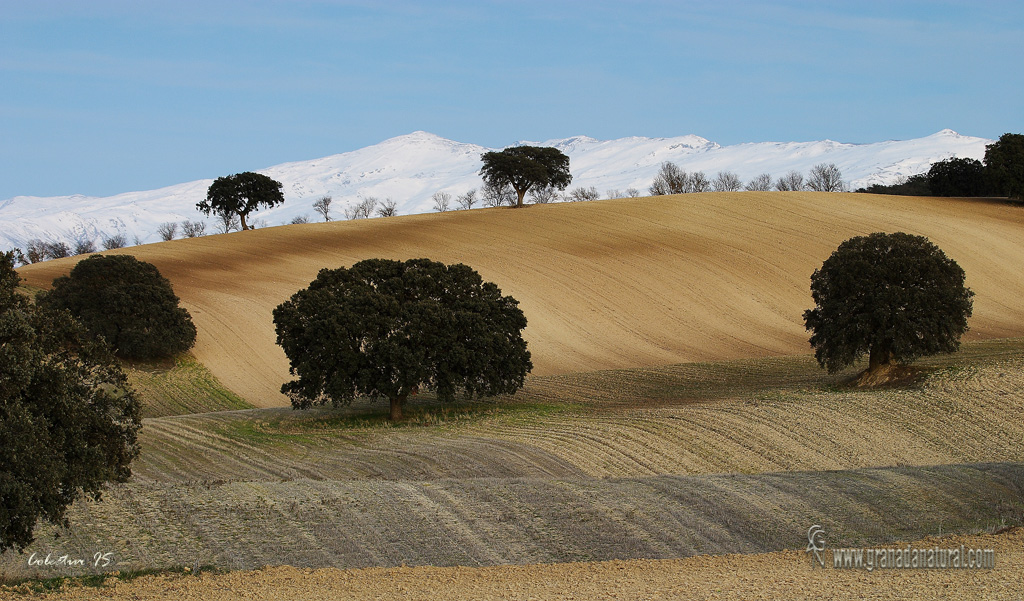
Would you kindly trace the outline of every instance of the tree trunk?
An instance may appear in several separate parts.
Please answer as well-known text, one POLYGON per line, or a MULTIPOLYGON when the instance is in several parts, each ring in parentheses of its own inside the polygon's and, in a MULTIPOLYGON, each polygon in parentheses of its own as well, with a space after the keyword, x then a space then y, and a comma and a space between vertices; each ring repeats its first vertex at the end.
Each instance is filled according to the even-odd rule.
POLYGON ((390 410, 389 421, 400 421, 404 418, 403 411, 404 404, 408 396, 408 392, 397 397, 390 398, 390 410))
POLYGON ((517 199, 517 203, 516 207, 518 208, 524 206, 523 199, 524 201, 525 194, 527 190, 526 188, 521 190, 517 189, 516 192, 518 197, 517 199))
POLYGON ((243 231, 250 229, 246 222, 245 218, 245 214, 244 214, 240 212, 238 214, 240 218, 240 223, 243 231))
POLYGON ((888 348, 883 348, 876 346, 872 346, 869 356, 869 362, 868 373, 873 373, 880 367, 890 364, 891 360, 891 353, 888 348))

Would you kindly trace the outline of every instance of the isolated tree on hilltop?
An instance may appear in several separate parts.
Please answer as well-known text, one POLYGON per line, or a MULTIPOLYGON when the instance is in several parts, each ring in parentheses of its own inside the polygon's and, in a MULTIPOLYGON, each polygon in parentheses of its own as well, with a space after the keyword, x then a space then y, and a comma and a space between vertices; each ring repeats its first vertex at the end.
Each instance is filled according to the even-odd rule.
POLYGON ((141 426, 140 404, 117 361, 103 343, 92 338, 70 314, 38 306, 16 290, 20 278, 13 266, 13 254, 0 254, 0 437, 0 553, 10 548, 22 550, 32 542, 34 529, 40 519, 67 527, 66 510, 82 493, 98 500, 106 482, 125 482, 131 475, 129 464, 139 453, 137 434, 141 426))
POLYGON ((515 146, 499 151, 491 151, 484 153, 481 157, 483 164, 480 174, 487 185, 499 189, 508 185, 517 193, 516 207, 522 207, 525 194, 533 187, 551 187, 563 190, 571 183, 572 177, 569 171, 569 157, 556 148, 547 147, 515 146))
POLYGON ((193 347, 196 336, 196 329, 187 310, 181 307, 169 281, 161 275, 155 266, 129 255, 92 255, 78 263, 67 276, 62 276, 54 280, 52 290, 39 294, 38 303, 45 308, 66 310, 79 319, 90 332, 105 339, 119 357, 134 359, 149 359, 169 357, 193 347))
POLYGON ((159 225, 157 231, 158 234, 163 241, 169 241, 173 240, 177 232, 178 226, 177 222, 166 222, 159 225))
POLYGON ((186 220, 181 223, 183 234, 186 238, 194 238, 204 236, 206 226, 205 222, 199 221, 194 222, 186 220))
POLYGON ((74 255, 90 254, 96 252, 96 246, 94 241, 83 234, 75 242, 74 248, 72 250, 74 255))
POLYGON ((50 259, 54 259, 65 258, 71 256, 71 249, 64 241, 53 241, 44 243, 44 248, 45 256, 50 259))
POLYGON ((893 362, 909 362, 921 356, 958 350, 960 337, 968 328, 967 320, 972 314, 972 293, 965 285, 965 272, 927 238, 898 232, 891 234, 879 233, 852 238, 842 243, 811 277, 811 292, 817 307, 804 312, 805 326, 812 334, 810 341, 819 364, 833 373, 851 364, 865 353, 869 354, 869 374, 893 362))
POLYGON ((262 207, 272 207, 284 202, 281 183, 265 175, 252 172, 246 172, 218 178, 209 187, 206 198, 195 206, 206 215, 217 214, 227 223, 231 216, 238 215, 242 231, 252 229, 246 222, 246 217, 254 211, 262 207))
POLYGON ((27 242, 24 256, 30 264, 38 263, 47 259, 46 248, 46 243, 39 239, 32 239, 27 242))
POLYGON ((127 236, 123 233, 118 232, 110 235, 102 234, 101 244, 105 250, 111 250, 125 247, 128 243, 127 236))
POLYGON ((452 400, 460 390, 468 397, 513 393, 521 387, 533 364, 521 333, 527 322, 515 299, 502 295, 495 283, 485 283, 476 271, 463 264, 447 265, 426 259, 400 261, 373 259, 358 262, 349 268, 323 269, 309 287, 299 291, 273 311, 278 344, 282 346, 290 362, 290 372, 299 378, 281 386, 297 410, 329 402, 336 406, 350 403, 357 396, 388 399, 391 420, 402 420, 405 401, 420 390, 434 390, 441 401, 452 400))
POLYGON ((343 209, 346 219, 352 220, 359 219, 367 219, 371 218, 379 203, 378 197, 372 197, 361 198, 356 203, 348 205, 343 209))

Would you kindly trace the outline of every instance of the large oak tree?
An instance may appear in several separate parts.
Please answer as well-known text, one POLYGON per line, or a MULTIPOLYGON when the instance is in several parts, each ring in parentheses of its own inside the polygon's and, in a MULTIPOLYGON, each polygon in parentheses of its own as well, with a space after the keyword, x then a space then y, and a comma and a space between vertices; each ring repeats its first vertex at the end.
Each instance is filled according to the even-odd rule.
POLYGON ((48 308, 67 310, 82 322, 90 332, 105 339, 119 357, 131 359, 153 359, 169 357, 189 349, 194 345, 197 331, 187 310, 179 305, 180 300, 175 294, 170 281, 163 277, 155 266, 130 255, 97 255, 81 260, 68 274, 55 279, 51 291, 40 294, 39 303, 48 308))
POLYGON ((139 453, 137 434, 141 426, 140 404, 119 364, 105 345, 88 334, 68 312, 39 307, 16 289, 19 278, 13 267, 13 255, 0 254, 0 552, 10 548, 22 549, 33 541, 34 528, 40 519, 67 526, 66 510, 82 493, 98 499, 106 482, 125 482, 131 475, 129 464, 139 453))
POLYGON ((513 393, 521 387, 533 364, 521 333, 527 322, 515 299, 503 295, 494 283, 484 282, 478 273, 464 264, 447 265, 424 258, 404 261, 369 259, 347 268, 322 269, 315 280, 273 311, 277 337, 290 362, 290 372, 299 378, 281 386, 297 410, 324 403, 343 406, 359 396, 389 400, 391 420, 401 420, 405 402, 418 391, 434 390, 441 401, 452 400, 459 391, 469 397, 513 393))
POLYGON ((195 206, 206 215, 214 213, 222 217, 238 216, 242 230, 251 229, 246 220, 249 214, 262 207, 272 207, 284 202, 281 183, 265 175, 252 172, 241 173, 217 178, 208 189, 207 197, 195 206))
POLYGON ((865 353, 869 355, 869 373, 894 361, 905 363, 922 356, 958 350, 960 337, 968 328, 967 320, 972 314, 972 292, 965 285, 965 272, 925 237, 898 232, 855 237, 843 242, 811 277, 811 290, 816 307, 803 313, 806 327, 812 334, 810 341, 819 364, 833 373, 851 364, 865 353))
POLYGON ((514 189, 518 197, 516 207, 522 207, 525 195, 532 188, 551 188, 563 190, 571 183, 572 177, 569 171, 569 157, 554 147, 514 146, 500 151, 489 151, 482 155, 483 166, 480 173, 486 185, 499 189, 508 186, 514 189))

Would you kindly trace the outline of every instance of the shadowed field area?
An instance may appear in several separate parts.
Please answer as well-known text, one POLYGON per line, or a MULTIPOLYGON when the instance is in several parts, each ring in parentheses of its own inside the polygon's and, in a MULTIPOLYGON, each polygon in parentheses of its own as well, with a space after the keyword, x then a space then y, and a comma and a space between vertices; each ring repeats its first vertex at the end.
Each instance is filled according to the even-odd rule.
MULTIPOLYGON (((715 193, 533 206, 522 209, 493 209, 279 227, 116 250, 153 263, 170 279, 200 329, 194 355, 229 389, 251 404, 264 407, 286 404, 279 387, 288 378, 286 358, 275 343, 271 309, 314 279, 318 270, 376 257, 403 259, 422 257, 470 265, 519 300, 529 323, 526 333, 538 375, 801 353, 809 351, 800 314, 810 306, 809 276, 842 241, 854 235, 897 230, 927 236, 966 270, 968 284, 977 294, 969 339, 1024 335, 1024 280, 1017 276, 1024 259, 1020 236, 1024 213, 1018 207, 984 201, 825 193, 743 193, 715 193)), ((73 258, 36 264, 19 270, 30 286, 47 287, 75 263, 73 258)))
MULTIPOLYGON (((44 527, 28 553, 85 552, 99 546, 116 554, 124 569, 202 564, 236 569, 275 565, 354 567, 412 565, 478 565, 677 557, 705 553, 746 553, 798 548, 809 524, 824 523, 835 544, 877 543, 947 532, 968 531, 1024 521, 1024 350, 1019 339, 968 344, 962 353, 923 362, 920 382, 907 388, 860 391, 842 385, 849 374, 825 376, 808 357, 770 358, 534 378, 522 394, 488 403, 423 404, 407 423, 395 426, 383 421, 379 408, 361 406, 303 412, 273 408, 146 419, 132 483, 111 488, 101 503, 76 502, 70 532, 44 527)), ((9 576, 30 573, 23 557, 8 553, 0 564, 9 576)))
MULTIPOLYGON (((114 552, 121 570, 155 566, 212 565, 229 569, 253 569, 268 565, 353 568, 409 565, 470 566, 681 557, 699 554, 746 553, 802 548, 810 524, 824 525, 834 546, 856 546, 919 538, 937 533, 997 527, 1006 519, 1019 519, 1024 511, 1024 464, 967 465, 739 475, 551 479, 491 478, 421 481, 338 481, 240 482, 210 485, 132 484, 112 490, 102 503, 79 504, 71 516, 78 527, 54 541, 51 527, 31 549, 39 554, 53 553, 92 556, 91 548, 114 552)), ((2 566, 9 576, 33 572, 22 559, 8 555, 2 566)))

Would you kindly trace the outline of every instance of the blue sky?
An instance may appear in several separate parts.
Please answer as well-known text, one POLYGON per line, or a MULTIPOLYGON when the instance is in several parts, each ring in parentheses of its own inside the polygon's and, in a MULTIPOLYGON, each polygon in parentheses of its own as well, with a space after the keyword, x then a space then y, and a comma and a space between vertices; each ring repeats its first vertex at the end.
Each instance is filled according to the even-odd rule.
POLYGON ((857 143, 922 137, 948 127, 968 135, 988 137, 1024 132, 1024 2, 941 1, 913 2, 593 1, 585 2, 395 1, 187 2, 0 0, 0 200, 16 195, 109 194, 153 188, 353 150, 417 130, 492 147, 578 135, 607 139, 629 136, 667 137, 694 133, 722 144, 825 139, 857 143))

